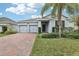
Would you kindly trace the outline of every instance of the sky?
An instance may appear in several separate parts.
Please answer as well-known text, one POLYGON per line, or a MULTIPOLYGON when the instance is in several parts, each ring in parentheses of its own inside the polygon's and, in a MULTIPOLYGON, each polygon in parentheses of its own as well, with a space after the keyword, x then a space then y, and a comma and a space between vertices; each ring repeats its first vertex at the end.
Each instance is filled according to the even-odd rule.
MULTIPOLYGON (((44 5, 44 3, 0 3, 0 17, 6 17, 11 19, 15 21, 26 20, 34 18, 41 17, 41 10, 44 5)), ((51 9, 47 11, 44 15, 44 16, 48 14, 50 14, 50 12, 52 9, 51 7, 51 9)), ((64 12, 62 13, 66 15, 66 13, 64 12)))
POLYGON ((0 17, 7 17, 15 21, 25 20, 38 17, 41 17, 40 14, 42 8, 44 4, 42 3, 0 3, 0 17))

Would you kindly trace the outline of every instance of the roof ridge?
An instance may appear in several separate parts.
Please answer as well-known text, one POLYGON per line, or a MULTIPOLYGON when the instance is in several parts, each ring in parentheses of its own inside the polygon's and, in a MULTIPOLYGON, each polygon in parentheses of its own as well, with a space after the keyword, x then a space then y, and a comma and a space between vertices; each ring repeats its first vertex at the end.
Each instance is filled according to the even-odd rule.
POLYGON ((12 18, 4 17, 0 17, 0 20, 2 18, 3 20, 3 18, 13 22, 17 22, 11 19, 12 18))

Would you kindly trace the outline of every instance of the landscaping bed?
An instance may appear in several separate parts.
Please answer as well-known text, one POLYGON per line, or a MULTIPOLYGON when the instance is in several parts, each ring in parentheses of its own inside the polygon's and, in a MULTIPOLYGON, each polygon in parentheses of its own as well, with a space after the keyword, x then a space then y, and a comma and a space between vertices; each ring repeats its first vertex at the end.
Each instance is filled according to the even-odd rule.
POLYGON ((0 37, 7 35, 5 34, 0 34, 0 37))
POLYGON ((17 33, 15 29, 13 29, 11 25, 7 25, 6 27, 5 25, 3 29, 2 27, 2 32, 0 32, 0 37, 7 35, 14 34, 16 34, 17 33))
POLYGON ((5 31, 7 32, 0 32, 0 37, 12 34, 16 34, 17 32, 5 31))
POLYGON ((0 33, 0 37, 12 34, 17 34, 15 33, 0 33))
MULTIPOLYGON (((61 34, 61 37, 64 38, 77 39, 79 39, 79 33, 77 32, 65 32, 61 34)), ((45 38, 59 38, 59 36, 57 32, 52 32, 54 33, 44 33, 40 34, 40 37, 45 38)))

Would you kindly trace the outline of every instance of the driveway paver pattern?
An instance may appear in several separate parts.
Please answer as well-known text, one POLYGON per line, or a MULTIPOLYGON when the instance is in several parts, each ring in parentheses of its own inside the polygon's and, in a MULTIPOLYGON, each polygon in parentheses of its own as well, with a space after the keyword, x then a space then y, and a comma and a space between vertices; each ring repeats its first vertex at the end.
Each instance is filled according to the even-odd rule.
POLYGON ((16 34, 9 35, 2 37, 0 37, 0 56, 29 56, 31 52, 34 41, 35 41, 36 35, 35 33, 18 33, 16 34))

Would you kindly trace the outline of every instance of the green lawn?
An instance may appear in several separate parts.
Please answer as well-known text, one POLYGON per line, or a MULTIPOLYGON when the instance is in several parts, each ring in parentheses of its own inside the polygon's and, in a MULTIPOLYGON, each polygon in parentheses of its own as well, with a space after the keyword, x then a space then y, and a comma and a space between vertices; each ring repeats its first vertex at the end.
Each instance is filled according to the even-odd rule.
POLYGON ((79 40, 77 39, 64 39, 66 38, 58 39, 47 39, 41 38, 37 38, 34 44, 31 54, 33 56, 61 56, 65 55, 69 56, 73 55, 71 56, 75 55, 78 55, 79 57, 79 40))
POLYGON ((15 31, 14 33, 10 33, 4 34, 6 33, 0 33, 0 37, 7 36, 7 35, 16 34, 15 31))
POLYGON ((7 35, 5 34, 0 34, 0 37, 7 35))

